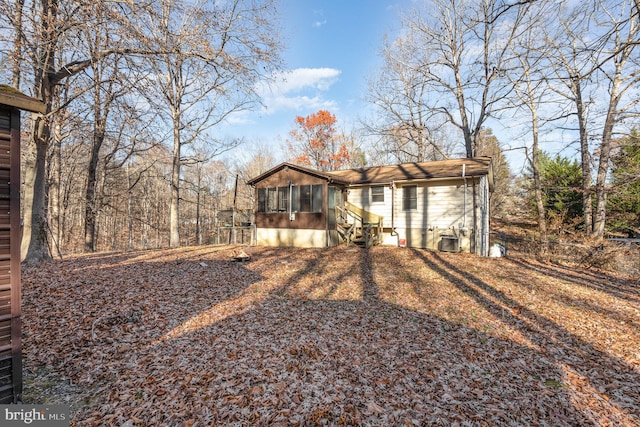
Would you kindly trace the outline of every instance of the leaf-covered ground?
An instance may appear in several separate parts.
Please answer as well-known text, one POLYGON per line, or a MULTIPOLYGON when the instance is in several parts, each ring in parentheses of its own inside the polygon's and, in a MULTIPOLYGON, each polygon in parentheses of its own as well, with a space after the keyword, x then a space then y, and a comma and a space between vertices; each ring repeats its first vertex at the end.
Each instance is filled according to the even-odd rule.
POLYGON ((341 247, 321 249, 244 248, 253 257, 246 263, 232 262, 233 247, 211 247, 79 256, 23 270, 23 307, 25 403, 69 403, 72 408, 72 425, 151 426, 251 425, 518 426, 625 426, 640 425, 640 284, 638 279, 515 258, 491 259, 402 248, 376 247, 369 250, 341 247))

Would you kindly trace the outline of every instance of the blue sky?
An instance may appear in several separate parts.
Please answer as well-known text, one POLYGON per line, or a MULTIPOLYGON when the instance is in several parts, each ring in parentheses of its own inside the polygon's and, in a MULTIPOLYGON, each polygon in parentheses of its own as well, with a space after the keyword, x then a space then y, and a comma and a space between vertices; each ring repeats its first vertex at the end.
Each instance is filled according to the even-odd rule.
MULTIPOLYGON (((288 133, 293 129, 295 116, 306 116, 324 108, 336 116, 338 129, 348 132, 359 127, 358 119, 366 117, 370 106, 364 99, 367 94, 367 79, 374 76, 382 61, 379 54, 385 35, 392 39, 396 38, 401 28, 401 16, 415 6, 415 0, 280 0, 279 6, 284 50, 282 54, 284 62, 282 71, 269 86, 265 84, 258 88, 265 107, 232 115, 228 124, 219 129, 221 136, 227 138, 243 138, 246 142, 229 154, 240 162, 247 161, 246 153, 257 145, 268 147, 276 157, 276 162, 288 160, 284 147, 288 133)), ((524 162, 524 154, 522 150, 509 151, 509 147, 522 145, 518 125, 513 129, 505 128, 504 123, 515 124, 511 121, 487 123, 507 150, 506 155, 513 171, 520 172, 524 162)))
MULTIPOLYGON (((276 156, 276 161, 288 160, 284 148, 288 133, 294 128, 295 116, 306 116, 325 108, 337 117, 339 130, 348 132, 359 127, 358 118, 367 118, 370 106, 364 99, 367 94, 367 79, 374 77, 382 61, 379 54, 385 35, 394 40, 401 30, 401 16, 418 4, 419 0, 280 0, 279 7, 284 49, 283 56, 283 69, 270 86, 264 85, 257 88, 262 97, 264 107, 232 115, 228 124, 217 130, 222 138, 242 138, 247 142, 230 154, 241 162, 247 160, 247 152, 257 145, 268 147, 276 156)), ((492 129, 502 145, 513 173, 520 173, 526 163, 523 145, 529 145, 528 118, 505 112, 503 119, 486 121, 485 126, 492 129)), ((563 123, 552 123, 541 134, 541 148, 554 155, 560 153, 565 156, 577 157, 575 132, 562 128, 563 123)))
MULTIPOLYGON (((272 146, 279 151, 289 131, 294 128, 295 116, 306 116, 324 108, 337 116, 338 128, 351 129, 367 107, 365 100, 368 78, 375 72, 380 60, 378 53, 385 34, 392 34, 400 28, 400 4, 409 6, 411 2, 387 0, 281 0, 279 8, 285 48, 283 72, 269 88, 265 85, 259 88, 265 108, 234 115, 230 123, 222 129, 227 137, 244 137, 249 146, 256 143, 272 146)), ((246 145, 241 147, 240 152, 248 149, 246 145)), ((284 154, 279 153, 282 161, 284 154)))

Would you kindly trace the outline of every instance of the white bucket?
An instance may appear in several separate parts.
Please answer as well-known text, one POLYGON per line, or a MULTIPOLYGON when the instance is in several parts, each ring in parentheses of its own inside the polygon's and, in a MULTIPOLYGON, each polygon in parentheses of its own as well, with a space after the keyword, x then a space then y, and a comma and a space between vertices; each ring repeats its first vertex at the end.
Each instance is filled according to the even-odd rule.
POLYGON ((498 244, 494 244, 494 245, 490 247, 489 253, 489 257, 495 258, 504 256, 503 255, 503 248, 502 246, 498 244))

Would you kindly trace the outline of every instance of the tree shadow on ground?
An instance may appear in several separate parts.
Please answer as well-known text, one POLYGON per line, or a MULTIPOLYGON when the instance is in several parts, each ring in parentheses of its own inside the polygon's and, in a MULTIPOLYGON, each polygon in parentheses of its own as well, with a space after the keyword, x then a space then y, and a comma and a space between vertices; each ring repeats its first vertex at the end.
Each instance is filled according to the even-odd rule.
MULTIPOLYGON (((131 411, 147 423, 179 424, 192 418, 204 423, 251 425, 399 425, 410 423, 421 425, 450 425, 456 422, 506 424, 589 425, 589 419, 571 404, 571 397, 562 384, 562 371, 530 348, 427 314, 382 301, 370 250, 350 254, 356 259, 340 264, 333 262, 346 255, 340 248, 316 252, 318 256, 297 264, 288 275, 278 276, 279 282, 249 308, 156 343, 114 367, 119 378, 140 378, 132 383, 117 384, 97 411, 105 412, 108 407, 118 422, 126 422, 131 411), (339 280, 353 277, 354 272, 359 277, 360 299, 312 299, 313 286, 323 287, 323 275, 339 280), (169 401, 175 409, 165 409, 169 401)), ((264 277, 277 273, 262 271, 264 277)))
MULTIPOLYGON (((620 280, 615 285, 612 278, 604 275, 597 280, 587 280, 573 279, 569 276, 562 276, 559 270, 546 275, 544 273, 545 269, 536 270, 527 268, 530 263, 526 260, 509 258, 502 261, 506 265, 511 264, 513 269, 535 272, 535 275, 512 277, 510 279, 512 283, 531 293, 542 293, 554 301, 581 313, 596 314, 608 319, 628 325, 640 330, 640 319, 637 314, 636 300, 640 300, 633 295, 640 295, 640 289, 634 289, 634 284, 620 280), (547 280, 537 280, 538 276, 547 280), (625 290, 618 293, 617 288, 625 290), (554 278, 550 284, 548 278, 554 278)), ((574 269, 568 269, 579 275, 581 271, 574 269)))
MULTIPOLYGON (((54 352, 50 357, 62 359, 75 345, 79 360, 75 366, 57 366, 78 385, 94 388, 94 399, 73 415, 74 424, 188 425, 192 421, 228 425, 451 425, 455 423, 475 425, 597 425, 599 412, 586 412, 568 383, 567 366, 596 388, 607 369, 621 370, 634 382, 639 378, 627 365, 604 355, 536 313, 504 314, 504 308, 525 309, 492 287, 441 258, 422 251, 407 252, 439 274, 439 280, 448 281, 537 345, 529 346, 434 315, 389 302, 390 284, 380 285, 382 270, 371 250, 348 251, 341 247, 318 250, 256 248, 253 263, 228 265, 223 258, 203 261, 216 266, 217 274, 204 271, 200 255, 193 261, 149 262, 104 270, 99 277, 130 277, 115 286, 112 297, 121 303, 134 305, 144 312, 138 325, 113 325, 98 332, 97 340, 88 339, 89 325, 84 326, 81 343, 70 332, 41 342, 37 350, 54 352), (153 304, 152 281, 134 291, 141 268, 151 281, 153 273, 174 278, 159 290, 168 296, 161 304, 153 304), (578 358, 593 357, 604 366, 597 373, 586 372, 578 358), (158 323, 160 317, 167 319, 171 313, 171 323, 158 323), (340 291, 351 285, 353 292, 340 291), (188 324, 199 317, 203 322, 188 324)), ((412 299, 428 300, 429 283, 410 272, 394 272, 411 280, 412 299)), ((605 386, 605 392, 594 392, 592 396, 607 398, 617 407, 633 402, 624 382, 620 393, 605 386)), ((613 423, 631 419, 631 415, 612 414, 613 423)), ((78 302, 73 310, 83 310, 89 302, 78 302)))
POLYGON ((540 356, 546 358, 563 371, 563 376, 575 377, 577 385, 583 389, 588 388, 592 390, 594 398, 601 398, 605 408, 610 405, 620 409, 621 422, 633 424, 639 422, 638 409, 640 405, 640 397, 637 392, 637 386, 640 382, 640 373, 624 361, 599 350, 549 319, 536 313, 472 274, 461 269, 437 253, 426 254, 421 251, 414 250, 415 255, 447 281, 471 297, 502 322, 520 333, 541 352, 540 356))
POLYGON ((567 281, 586 288, 598 290, 606 293, 617 298, 624 299, 634 303, 640 303, 640 279, 632 280, 627 280, 621 279, 613 281, 611 276, 601 272, 573 268, 559 264, 544 264, 521 258, 509 258, 509 261, 522 268, 540 274, 553 277, 560 280, 567 281))

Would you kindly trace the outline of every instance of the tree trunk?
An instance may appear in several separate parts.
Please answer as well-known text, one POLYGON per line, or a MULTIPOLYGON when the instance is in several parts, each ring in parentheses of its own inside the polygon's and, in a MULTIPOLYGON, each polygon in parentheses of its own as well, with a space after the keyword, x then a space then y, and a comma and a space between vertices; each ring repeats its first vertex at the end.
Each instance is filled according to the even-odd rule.
POLYGON ((456 86, 456 97, 460 116, 461 124, 465 145, 466 157, 472 159, 475 155, 475 146, 467 115, 466 106, 461 74, 459 68, 456 68, 455 72, 456 86))
POLYGON ((546 220, 546 215, 542 190, 542 184, 540 174, 540 165, 539 136, 537 112, 534 105, 532 112, 532 134, 533 140, 531 164, 534 182, 534 189, 536 208, 538 219, 538 227, 540 235, 540 244, 539 257, 546 258, 548 251, 548 232, 546 220))
POLYGON ((35 144, 35 160, 34 167, 25 170, 25 183, 33 183, 32 187, 27 184, 25 189, 24 212, 25 217, 24 226, 24 236, 30 236, 28 244, 23 241, 23 248, 26 244, 27 251, 23 262, 32 263, 51 259, 47 243, 47 222, 45 205, 46 159, 48 143, 50 136, 50 126, 46 117, 39 117, 34 120, 35 126, 31 144, 35 144))
POLYGON ((580 79, 576 78, 572 80, 573 87, 573 91, 575 95, 576 109, 579 127, 579 134, 581 151, 582 185, 583 215, 585 226, 585 234, 590 235, 593 231, 593 220, 592 197, 591 184, 592 186, 591 167, 590 163, 591 159, 588 138, 586 118, 586 114, 582 98, 581 87, 581 83, 580 79))
POLYGON ((197 176, 196 201, 196 230, 195 232, 197 245, 202 245, 202 241, 201 218, 201 180, 202 172, 201 167, 202 166, 198 165, 197 176))
POLYGON ((84 239, 84 248, 85 252, 95 252, 96 248, 96 229, 97 211, 96 194, 97 172, 97 166, 99 159, 99 153, 105 138, 105 121, 101 118, 96 120, 97 122, 94 131, 90 158, 88 166, 87 177, 87 185, 85 193, 85 216, 84 239))
POLYGON ((173 120, 173 133, 174 139, 172 165, 171 185, 170 204, 170 211, 169 215, 170 219, 170 247, 180 247, 179 226, 179 202, 180 168, 181 147, 180 134, 180 115, 176 113, 173 120))
MULTIPOLYGON (((36 147, 31 139, 22 154, 23 160, 24 178, 23 189, 23 207, 24 211, 22 232, 21 249, 21 259, 24 260, 27 256, 31 238, 31 222, 32 224, 31 208, 33 205, 36 162, 36 147)), ((32 131, 35 132, 35 125, 32 131)))
POLYGON ((25 172, 25 183, 24 226, 22 247, 27 248, 24 254, 24 262, 34 263, 43 260, 51 259, 47 244, 47 224, 45 200, 46 168, 46 158, 51 135, 50 113, 52 109, 53 89, 55 82, 50 81, 49 76, 55 66, 56 39, 50 35, 55 34, 54 22, 58 14, 58 2, 54 0, 41 2, 42 29, 43 39, 42 51, 35 53, 34 88, 34 96, 42 101, 46 107, 46 114, 35 118, 33 122, 33 131, 29 143, 35 152, 35 162, 32 168, 28 168, 25 172))
POLYGON ((21 78, 22 51, 23 49, 24 35, 22 27, 22 19, 24 4, 24 0, 16 0, 15 4, 16 8, 13 19, 14 21, 14 41, 13 52, 12 77, 11 84, 13 88, 18 89, 20 88, 21 78))
POLYGON ((61 221, 63 217, 62 208, 61 192, 62 174, 62 162, 61 155, 62 137, 55 132, 52 138, 52 147, 50 157, 48 161, 49 167, 49 184, 47 193, 49 202, 48 207, 49 216, 51 220, 49 224, 50 232, 50 237, 58 256, 62 259, 61 248, 63 235, 61 221))
POLYGON ((614 115, 610 108, 606 120, 600 147, 600 156, 596 181, 595 195, 596 197, 596 209, 593 227, 593 237, 600 238, 604 236, 605 229, 606 215, 607 192, 606 181, 609 168, 609 164, 611 149, 611 139, 614 123, 614 115))
POLYGON ((595 194, 596 198, 596 210, 594 218, 592 237, 603 238, 604 236, 606 216, 607 190, 606 183, 611 153, 611 140, 616 119, 617 110, 620 97, 620 87, 622 79, 621 70, 623 66, 623 62, 621 61, 616 63, 616 71, 612 79, 612 83, 608 109, 603 130, 600 148, 598 170, 596 180, 595 194))
POLYGON ((131 161, 127 161, 125 168, 127 179, 127 215, 128 237, 128 244, 127 246, 128 250, 133 250, 134 246, 134 230, 133 207, 133 200, 131 182, 130 169, 129 165, 131 161))

